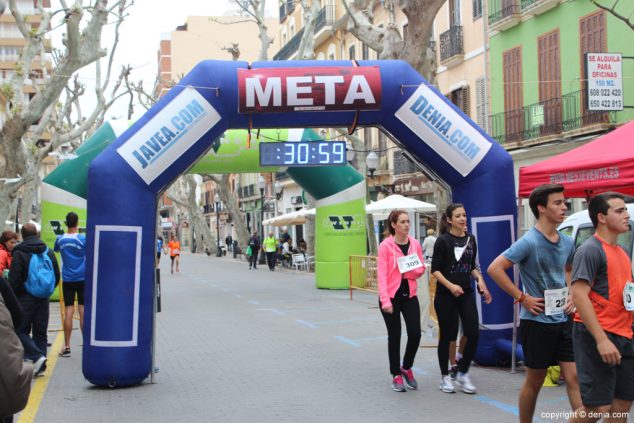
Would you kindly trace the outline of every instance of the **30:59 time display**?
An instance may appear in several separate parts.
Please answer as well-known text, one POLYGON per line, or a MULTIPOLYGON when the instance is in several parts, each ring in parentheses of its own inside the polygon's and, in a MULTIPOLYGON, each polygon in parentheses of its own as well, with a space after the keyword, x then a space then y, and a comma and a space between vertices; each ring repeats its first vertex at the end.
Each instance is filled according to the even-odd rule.
POLYGON ((345 142, 337 141, 316 141, 314 142, 267 142, 259 144, 260 152, 260 166, 284 166, 288 167, 311 166, 336 165, 346 165, 346 146, 345 142))

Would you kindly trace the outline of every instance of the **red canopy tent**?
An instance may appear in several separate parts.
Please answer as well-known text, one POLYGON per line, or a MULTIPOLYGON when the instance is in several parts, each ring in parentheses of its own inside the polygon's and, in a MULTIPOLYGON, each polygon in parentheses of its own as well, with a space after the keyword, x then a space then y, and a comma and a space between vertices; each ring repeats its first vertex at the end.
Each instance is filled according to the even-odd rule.
POLYGON ((565 197, 589 197, 600 192, 615 191, 634 197, 634 121, 633 121, 587 144, 530 166, 520 168, 519 179, 519 197, 528 197, 530 193, 536 186, 546 183, 559 183, 565 185, 565 197))

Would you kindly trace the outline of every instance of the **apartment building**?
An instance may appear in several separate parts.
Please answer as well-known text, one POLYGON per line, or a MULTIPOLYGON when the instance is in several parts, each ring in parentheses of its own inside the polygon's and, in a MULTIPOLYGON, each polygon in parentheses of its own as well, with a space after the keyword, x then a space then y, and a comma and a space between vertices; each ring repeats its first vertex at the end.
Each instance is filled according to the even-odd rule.
MULTIPOLYGON (((626 106, 634 106, 634 45, 631 41, 634 33, 626 24, 585 0, 488 0, 488 18, 490 46, 490 85, 491 89, 490 134, 513 155, 517 175, 520 168, 587 143, 608 131, 634 118, 634 110, 626 106), (623 109, 610 111, 589 110, 587 96, 586 53, 622 53, 622 69, 623 109)), ((622 2, 619 12, 628 17, 634 12, 634 2, 622 2)), ((527 227, 533 223, 531 213, 523 213, 528 218, 523 224, 527 227)), ((573 208, 583 208, 583 200, 572 202, 573 208)))

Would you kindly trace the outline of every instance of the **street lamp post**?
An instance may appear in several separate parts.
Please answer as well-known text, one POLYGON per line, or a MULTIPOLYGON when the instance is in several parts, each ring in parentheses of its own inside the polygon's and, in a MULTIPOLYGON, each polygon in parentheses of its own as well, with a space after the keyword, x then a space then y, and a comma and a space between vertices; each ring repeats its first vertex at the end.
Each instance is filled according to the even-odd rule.
POLYGON ((370 173, 370 178, 373 178, 374 173, 377 168, 378 168, 379 164, 379 158, 377 154, 373 151, 371 151, 366 157, 366 163, 368 170, 370 173))
POLYGON ((219 211, 220 199, 218 194, 217 192, 214 196, 215 205, 216 217, 216 230, 217 246, 216 257, 221 257, 222 254, 220 246, 219 224, 219 211))
POLYGON ((275 185, 274 183, 275 197, 275 204, 274 217, 278 217, 278 207, 279 209, 278 203, 280 199, 282 194, 283 188, 282 184, 278 181, 276 180, 275 185))
MULTIPOLYGON (((264 177, 260 174, 257 184, 260 191, 261 197, 260 229, 259 232, 261 243, 263 239, 263 231, 264 209, 264 193, 266 182, 264 177)), ((263 252, 260 252, 259 264, 264 264, 266 259, 263 252)))

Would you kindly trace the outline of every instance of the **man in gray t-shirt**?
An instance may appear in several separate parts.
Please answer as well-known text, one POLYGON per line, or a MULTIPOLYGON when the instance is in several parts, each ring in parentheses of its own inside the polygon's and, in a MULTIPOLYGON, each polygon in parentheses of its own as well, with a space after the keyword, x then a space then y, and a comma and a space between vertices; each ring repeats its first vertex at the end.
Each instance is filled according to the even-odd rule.
MULTIPOLYGON (((566 268, 571 268, 574 251, 574 240, 558 231, 559 239, 555 242, 551 241, 534 226, 529 231, 502 254, 506 258, 511 262, 518 265, 525 294, 537 298, 544 298, 545 291, 566 289, 566 268)), ((563 307, 555 307, 554 313, 546 310, 536 314, 524 307, 520 308, 520 318, 546 323, 565 323, 569 318, 564 312, 563 307)))
POLYGON ((572 343, 572 323, 568 316, 573 310, 568 289, 570 285, 570 272, 575 242, 555 229, 565 219, 567 208, 565 204, 562 185, 546 184, 533 189, 529 198, 531 210, 537 219, 536 225, 492 262, 487 272, 503 290, 521 304, 519 335, 522 345, 526 369, 526 377, 519 396, 520 423, 532 422, 537 398, 549 366, 559 364, 566 383, 568 396, 573 410, 577 409, 581 403, 572 343), (520 291, 506 273, 514 265, 518 265, 524 290, 520 291))

